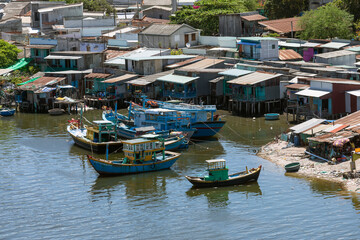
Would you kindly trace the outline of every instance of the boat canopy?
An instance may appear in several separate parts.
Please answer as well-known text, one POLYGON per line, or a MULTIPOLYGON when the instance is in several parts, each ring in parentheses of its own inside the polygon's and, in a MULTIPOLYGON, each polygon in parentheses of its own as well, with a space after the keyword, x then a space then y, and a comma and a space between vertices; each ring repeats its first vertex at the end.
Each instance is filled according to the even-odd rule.
POLYGON ((224 159, 216 159, 212 160, 206 160, 206 161, 208 164, 208 168, 211 169, 221 169, 226 168, 226 160, 224 159))

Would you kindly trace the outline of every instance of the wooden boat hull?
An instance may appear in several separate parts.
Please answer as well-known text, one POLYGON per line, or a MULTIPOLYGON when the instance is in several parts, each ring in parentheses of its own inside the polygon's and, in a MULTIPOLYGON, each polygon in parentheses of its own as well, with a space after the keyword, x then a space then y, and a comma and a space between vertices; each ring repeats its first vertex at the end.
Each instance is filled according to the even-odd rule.
POLYGON ((158 161, 153 161, 148 163, 130 164, 123 164, 122 161, 110 161, 102 159, 98 159, 91 156, 87 155, 89 161, 95 170, 101 175, 109 176, 110 175, 120 175, 135 174, 139 173, 157 171, 161 170, 168 169, 177 161, 181 154, 166 151, 165 154, 168 157, 164 160, 160 160, 162 157, 160 153, 158 161))
POLYGON ((122 150, 123 143, 120 141, 105 142, 101 143, 93 142, 81 136, 74 134, 74 131, 70 130, 70 128, 68 125, 68 132, 74 141, 74 143, 78 146, 87 150, 88 150, 100 153, 104 153, 106 152, 107 144, 108 146, 109 152, 117 151, 118 150, 122 150))
POLYGON ((61 115, 65 113, 65 110, 60 108, 56 108, 48 110, 48 113, 53 116, 56 116, 61 115))
POLYGON ((278 120, 279 118, 279 114, 277 113, 271 113, 267 114, 264 114, 265 118, 265 120, 278 120))
POLYGON ((251 172, 247 174, 245 172, 241 172, 229 175, 229 179, 228 180, 220 181, 206 181, 201 177, 197 177, 185 176, 188 181, 193 184, 194 187, 217 187, 228 186, 244 184, 250 182, 256 182, 258 178, 261 171, 261 164, 258 168, 249 170, 251 172))
POLYGON ((15 109, 0 109, 0 116, 13 116, 15 113, 15 109))
POLYGON ((293 163, 292 163, 285 165, 285 168, 286 172, 297 172, 300 168, 300 163, 296 162, 295 162, 293 163))

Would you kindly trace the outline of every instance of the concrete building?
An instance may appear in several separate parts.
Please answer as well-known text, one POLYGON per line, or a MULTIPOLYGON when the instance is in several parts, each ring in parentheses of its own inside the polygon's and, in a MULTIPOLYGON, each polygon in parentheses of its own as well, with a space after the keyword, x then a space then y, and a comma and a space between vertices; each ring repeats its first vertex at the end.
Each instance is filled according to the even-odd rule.
POLYGON ((0 32, 3 33, 9 32, 10 33, 21 33, 22 31, 22 23, 21 18, 13 17, 12 18, 8 18, 4 20, 0 20, 0 32))
POLYGON ((65 5, 64 2, 50 1, 33 1, 35 2, 31 2, 31 27, 34 28, 40 28, 40 15, 39 10, 42 9, 54 7, 64 6, 65 5))
POLYGON ((112 16, 81 17, 83 16, 79 17, 65 17, 63 26, 57 26, 57 30, 66 31, 79 31, 83 37, 95 37, 102 36, 102 31, 108 30, 106 31, 113 30, 116 26, 116 20, 117 19, 112 16))
POLYGON ((69 17, 79 17, 83 16, 83 5, 81 2, 80 4, 76 4, 60 6, 51 7, 40 9, 38 10, 40 19, 40 23, 39 23, 41 32, 44 29, 52 29, 52 25, 60 25, 64 24, 64 18, 69 17))
POLYGON ((263 61, 264 60, 278 60, 279 57, 278 40, 279 39, 267 37, 242 37, 237 43, 239 47, 239 51, 240 57, 248 58, 250 59, 263 61))
POLYGON ((315 55, 315 62, 318 63, 323 63, 333 65, 341 65, 354 66, 356 61, 356 53, 351 51, 343 50, 338 50, 340 51, 336 51, 319 54, 315 55))
POLYGON ((191 45, 190 46, 198 44, 200 33, 200 31, 186 24, 178 25, 180 24, 154 24, 144 29, 140 34, 139 32, 139 41, 142 46, 148 47, 173 48, 181 48, 186 47, 186 44, 191 45))
POLYGON ((263 31, 263 28, 259 27, 258 24, 259 21, 266 20, 267 18, 261 15, 256 11, 251 12, 231 14, 219 15, 219 32, 220 36, 225 36, 244 37, 260 35, 263 31))
POLYGON ((151 18, 161 19, 165 19, 169 20, 171 15, 172 8, 168 7, 160 6, 154 6, 149 8, 148 8, 141 11, 140 14, 140 18, 144 17, 145 16, 151 18))

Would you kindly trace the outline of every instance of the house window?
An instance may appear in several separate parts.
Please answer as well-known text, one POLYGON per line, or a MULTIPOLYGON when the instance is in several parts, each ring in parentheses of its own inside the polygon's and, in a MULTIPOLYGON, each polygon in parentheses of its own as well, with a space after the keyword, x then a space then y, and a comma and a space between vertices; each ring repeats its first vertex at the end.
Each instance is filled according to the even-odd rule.
POLYGON ((159 14, 159 19, 163 19, 163 15, 161 14, 159 14))
POLYGON ((275 44, 273 44, 272 47, 272 49, 275 49, 275 44))
POLYGON ((192 34, 191 35, 191 39, 192 41, 196 41, 196 34, 194 33, 192 34))
POLYGON ((65 68, 70 68, 70 61, 71 60, 67 59, 65 61, 65 68))
POLYGON ((60 59, 55 59, 55 65, 56 67, 60 67, 60 59))
POLYGON ((39 50, 38 49, 34 49, 34 54, 35 56, 39 56, 39 50))

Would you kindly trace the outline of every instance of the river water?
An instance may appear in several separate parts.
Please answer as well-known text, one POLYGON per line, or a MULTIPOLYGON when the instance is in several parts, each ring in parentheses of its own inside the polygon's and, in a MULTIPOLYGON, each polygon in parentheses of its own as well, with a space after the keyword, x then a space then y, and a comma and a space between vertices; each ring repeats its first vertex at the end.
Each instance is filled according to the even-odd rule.
MULTIPOLYGON (((75 146, 66 132, 66 122, 71 116, 49 116, 45 114, 17 114, 13 117, 0 119, 0 239, 210 239, 241 239, 358 239, 360 232, 360 205, 358 196, 342 191, 339 185, 323 181, 299 178, 295 175, 285 175, 283 169, 254 155, 257 148, 288 128, 284 119, 267 123, 262 117, 255 120, 231 116, 221 111, 227 122, 216 139, 196 143, 190 146, 170 170, 126 176, 102 178, 92 169, 85 156, 88 152, 75 146), (226 159, 230 172, 243 170, 245 166, 254 167, 262 164, 264 168, 257 183, 241 186, 195 190, 183 176, 202 174, 206 168, 205 159, 222 158, 226 159)), ((85 112, 86 119, 95 120, 100 118, 100 110, 85 112)), ((111 154, 110 158, 119 158, 122 154, 111 154)))

